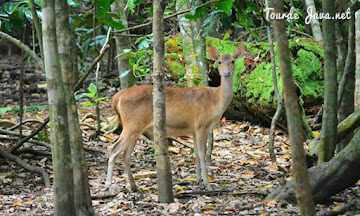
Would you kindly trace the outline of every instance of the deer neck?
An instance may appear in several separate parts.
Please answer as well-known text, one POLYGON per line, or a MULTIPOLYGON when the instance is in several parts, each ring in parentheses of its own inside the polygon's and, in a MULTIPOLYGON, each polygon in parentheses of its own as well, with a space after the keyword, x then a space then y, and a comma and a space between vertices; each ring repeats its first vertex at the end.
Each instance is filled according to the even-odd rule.
POLYGON ((221 77, 221 84, 219 87, 219 98, 221 103, 219 108, 224 112, 232 100, 233 96, 233 76, 226 77, 222 76, 221 77))

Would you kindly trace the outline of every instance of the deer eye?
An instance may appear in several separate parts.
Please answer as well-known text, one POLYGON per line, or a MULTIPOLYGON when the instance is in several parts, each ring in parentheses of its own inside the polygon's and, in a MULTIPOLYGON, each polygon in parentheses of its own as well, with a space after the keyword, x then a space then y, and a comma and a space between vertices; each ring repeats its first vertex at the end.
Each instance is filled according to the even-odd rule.
POLYGON ((218 64, 219 64, 223 63, 219 61, 218 64))
POLYGON ((234 60, 230 63, 234 64, 235 62, 235 60, 234 60))

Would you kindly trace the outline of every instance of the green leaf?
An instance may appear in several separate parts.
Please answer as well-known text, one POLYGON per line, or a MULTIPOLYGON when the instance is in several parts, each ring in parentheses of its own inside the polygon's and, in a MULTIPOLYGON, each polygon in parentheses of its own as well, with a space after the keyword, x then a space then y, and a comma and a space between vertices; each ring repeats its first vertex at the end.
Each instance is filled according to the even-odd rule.
POLYGON ((130 58, 129 60, 129 64, 133 67, 135 64, 135 59, 134 58, 130 58))
POLYGON ((30 8, 25 8, 24 13, 26 17, 29 21, 32 21, 33 18, 32 15, 30 8))
POLYGON ((136 11, 134 11, 135 7, 135 0, 127 0, 127 5, 132 14, 136 11))
POLYGON ((89 93, 90 93, 88 97, 92 98, 96 95, 97 91, 97 86, 93 83, 90 84, 88 90, 89 88, 89 93))
POLYGON ((40 141, 46 142, 50 141, 50 138, 46 136, 44 136, 40 133, 38 133, 37 136, 40 141))
POLYGON ((216 4, 216 7, 220 10, 221 10, 227 14, 230 15, 231 10, 233 3, 234 0, 224 0, 226 1, 222 1, 216 4))
POLYGON ((78 8, 80 6, 79 3, 76 2, 72 0, 67 0, 68 5, 74 7, 74 8, 78 8))
POLYGON ((106 97, 102 97, 95 99, 95 102, 97 102, 105 100, 110 97, 106 96, 106 97))
POLYGON ((86 102, 84 102, 83 105, 86 106, 93 106, 95 104, 89 101, 86 102))
POLYGON ((41 0, 34 0, 35 4, 39 6, 41 6, 41 0))
POLYGON ((223 38, 223 40, 227 40, 230 36, 230 35, 227 31, 227 34, 226 32, 223 38))
POLYGON ((105 17, 101 19, 99 19, 99 23, 100 22, 117 30, 125 29, 124 28, 124 26, 118 22, 110 18, 106 17, 105 17))
POLYGON ((11 14, 12 14, 13 10, 13 9, 16 5, 16 3, 12 2, 5 2, 2 6, 4 9, 6 13, 11 14))
POLYGON ((9 107, 0 107, 0 115, 11 111, 15 108, 9 107))
POLYGON ((121 79, 128 75, 131 71, 132 70, 128 70, 124 71, 124 72, 120 74, 119 78, 121 79))
POLYGON ((110 4, 110 0, 95 0, 96 11, 97 15, 101 18, 105 17, 105 16, 109 10, 110 4))
POLYGON ((196 10, 194 14, 187 14, 186 13, 185 18, 192 20, 196 20, 195 19, 201 18, 205 15, 208 14, 208 8, 200 8, 196 9, 196 10))

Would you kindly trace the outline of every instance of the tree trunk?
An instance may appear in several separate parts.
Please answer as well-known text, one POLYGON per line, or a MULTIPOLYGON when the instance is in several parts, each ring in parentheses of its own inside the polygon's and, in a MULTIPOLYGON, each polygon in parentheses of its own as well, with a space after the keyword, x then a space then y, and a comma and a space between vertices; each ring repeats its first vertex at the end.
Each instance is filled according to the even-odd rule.
MULTIPOLYGON (((194 82, 199 74, 200 69, 197 63, 197 55, 201 55, 200 53, 196 53, 195 49, 195 34, 199 34, 199 32, 196 32, 197 26, 196 22, 185 18, 185 14, 183 14, 178 16, 178 20, 182 39, 183 49, 183 53, 185 61, 186 72, 185 77, 187 81, 188 86, 194 86, 194 82)), ((191 8, 194 1, 192 0, 185 1, 177 0, 176 3, 177 10, 185 10, 191 8)), ((198 49, 202 49, 199 46, 198 49)))
MULTIPOLYGON (((322 127, 318 156, 318 164, 328 161, 333 157, 335 151, 336 143, 337 115, 337 84, 336 61, 336 56, 335 52, 336 48, 335 27, 335 20, 329 19, 323 19, 323 29, 324 57, 324 81, 325 85, 324 102, 324 110, 322 127)), ((323 0, 322 2, 324 13, 329 13, 331 17, 335 17, 335 0, 323 0)))
MULTIPOLYGON (((354 112, 354 102, 355 80, 355 63, 356 65, 355 58, 355 12, 353 6, 351 9, 351 18, 348 23, 349 23, 348 44, 348 50, 345 67, 343 75, 339 84, 338 95, 338 104, 340 105, 339 110, 339 121, 343 121, 346 118, 352 113, 354 112)), ((337 146, 337 152, 341 151, 348 143, 352 139, 352 134, 350 134, 349 137, 341 141, 337 146)))
POLYGON ((67 108, 68 122, 68 126, 71 150, 72 162, 73 162, 74 188, 75 207, 78 216, 95 215, 95 213, 92 207, 92 203, 88 178, 88 172, 83 145, 82 134, 79 124, 76 104, 73 92, 74 92, 74 66, 72 60, 75 47, 73 45, 69 23, 69 14, 67 2, 63 0, 56 0, 57 38, 59 48, 60 62, 64 87, 67 108))
POLYGON ((355 90, 355 110, 356 110, 360 109, 360 10, 358 10, 355 14, 355 18, 356 40, 356 72, 355 79, 356 77, 355 90))
MULTIPOLYGON (((286 25, 285 20, 274 20, 275 38, 277 42, 280 67, 283 87, 284 102, 286 111, 287 122, 290 140, 292 147, 292 152, 293 174, 296 184, 296 195, 301 215, 315 215, 315 207, 312 198, 309 185, 304 149, 303 150, 304 132, 298 97, 296 93, 296 88, 292 73, 289 46, 286 31, 286 25)), ((280 0, 275 0, 271 2, 275 13, 283 13, 284 1, 280 0)))
MULTIPOLYGON (((272 74, 274 90, 275 95, 277 103, 277 108, 275 113, 272 119, 271 124, 269 135, 270 135, 269 140, 269 149, 270 157, 273 163, 277 163, 274 147, 274 143, 276 124, 277 122, 280 118, 282 114, 283 110, 283 103, 279 93, 277 77, 276 70, 275 56, 273 40, 271 30, 271 26, 269 21, 267 28, 267 32, 269 47, 271 61, 272 67, 272 74)), ((265 0, 265 7, 269 8, 269 5, 268 0, 265 0)))
MULTIPOLYGON (((313 35, 316 41, 317 41, 321 42, 323 39, 321 29, 320 23, 319 23, 318 19, 312 19, 311 18, 310 23, 312 30, 313 35)), ((305 0, 305 3, 309 11, 310 10, 311 10, 313 14, 317 12, 316 9, 314 0, 305 0)))
MULTIPOLYGON (((330 197, 350 186, 351 186, 359 180, 360 176, 359 168, 360 166, 360 131, 358 131, 354 137, 346 147, 328 162, 322 163, 322 164, 309 169, 309 173, 310 185, 314 200, 317 203, 324 202, 330 197)), ((291 180, 284 185, 274 190, 266 199, 269 200, 285 200, 289 202, 295 202, 294 180, 291 180)))
POLYGON ((163 6, 166 4, 161 0, 155 0, 153 3, 153 23, 154 45, 154 60, 153 79, 154 83, 153 94, 154 120, 154 144, 156 161, 157 173, 158 197, 160 203, 169 203, 174 202, 172 187, 172 179, 170 162, 167 148, 168 146, 166 132, 166 117, 165 98, 164 75, 164 24, 163 22, 164 10, 163 6))
MULTIPOLYGON (((126 36, 122 36, 121 34, 129 34, 126 31, 115 35, 116 48, 118 69, 119 73, 121 77, 120 79, 121 89, 123 89, 133 86, 137 80, 133 74, 131 65, 129 63, 129 58, 120 56, 124 51, 126 49, 131 49, 131 43, 130 38, 126 36), (124 76, 121 76, 124 72, 128 74, 124 76)), ((111 6, 111 11, 116 14, 119 15, 122 20, 126 20, 126 17, 122 17, 122 15, 120 14, 126 14, 124 8, 124 0, 120 0, 122 1, 115 1, 111 6), (121 9, 125 13, 119 13, 121 9)), ((120 19, 119 22, 123 24, 128 22, 122 22, 120 19)), ((124 28, 128 28, 127 24, 125 24, 124 28)))
POLYGON ((62 79, 61 74, 58 50, 56 42, 55 1, 53 0, 44 0, 42 3, 42 12, 43 18, 42 22, 43 42, 45 68, 48 91, 48 98, 51 126, 51 133, 52 155, 54 175, 53 185, 54 201, 54 215, 61 216, 76 215, 74 203, 74 194, 73 173, 69 137, 67 112, 62 79))

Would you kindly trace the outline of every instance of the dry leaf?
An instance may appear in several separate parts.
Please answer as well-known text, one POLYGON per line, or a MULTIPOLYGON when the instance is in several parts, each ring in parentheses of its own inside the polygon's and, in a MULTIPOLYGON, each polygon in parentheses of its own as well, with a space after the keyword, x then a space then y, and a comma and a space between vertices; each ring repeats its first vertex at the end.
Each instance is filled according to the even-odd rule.
POLYGON ((335 205, 337 206, 333 207, 333 209, 331 210, 336 211, 340 208, 340 205, 335 205))
POLYGON ((270 200, 270 201, 266 203, 267 206, 272 207, 276 205, 278 203, 274 200, 270 200))
POLYGON ((169 147, 168 150, 168 151, 172 153, 179 154, 180 152, 180 148, 173 147, 169 147))
POLYGON ((21 201, 17 201, 13 203, 12 206, 21 206, 22 204, 22 202, 21 201))
POLYGON ((234 207, 232 206, 226 206, 225 209, 225 211, 235 211, 234 207))
POLYGON ((208 211, 216 209, 215 208, 215 206, 205 205, 207 206, 205 206, 200 210, 204 211, 208 211))

